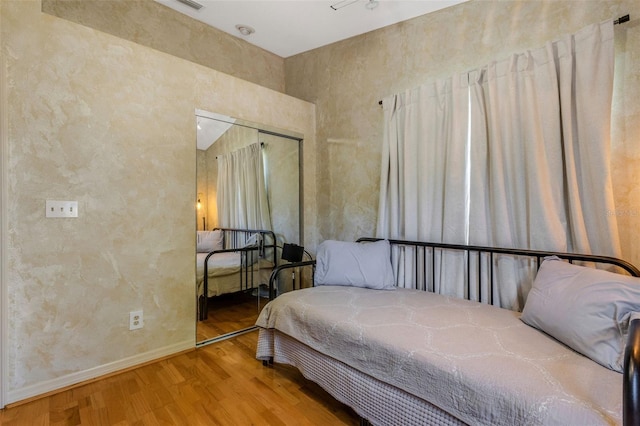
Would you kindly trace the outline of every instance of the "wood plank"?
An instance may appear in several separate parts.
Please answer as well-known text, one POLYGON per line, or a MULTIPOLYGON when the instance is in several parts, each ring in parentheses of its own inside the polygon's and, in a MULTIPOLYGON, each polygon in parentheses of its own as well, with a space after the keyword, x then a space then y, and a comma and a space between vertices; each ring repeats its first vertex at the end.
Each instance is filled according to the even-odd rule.
POLYGON ((255 357, 257 342, 257 332, 251 332, 133 369, 21 404, 17 404, 0 411, 0 425, 68 425, 85 424, 118 425, 184 424, 233 425, 267 424, 272 425, 317 425, 321 424, 342 425, 357 425, 360 419, 353 411, 334 399, 318 386, 308 381, 294 367, 279 365, 264 367, 255 357))

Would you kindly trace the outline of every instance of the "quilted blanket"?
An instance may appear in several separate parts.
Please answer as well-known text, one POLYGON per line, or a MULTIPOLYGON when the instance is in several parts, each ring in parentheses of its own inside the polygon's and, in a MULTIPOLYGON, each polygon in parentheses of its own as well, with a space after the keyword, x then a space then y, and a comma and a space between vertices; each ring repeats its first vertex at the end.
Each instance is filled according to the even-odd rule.
POLYGON ((622 375, 607 369, 577 353, 545 334, 520 322, 520 313, 474 302, 411 289, 376 290, 351 287, 321 286, 283 294, 265 306, 256 324, 267 329, 276 329, 322 353, 429 402, 470 424, 499 425, 579 425, 622 424, 622 375))

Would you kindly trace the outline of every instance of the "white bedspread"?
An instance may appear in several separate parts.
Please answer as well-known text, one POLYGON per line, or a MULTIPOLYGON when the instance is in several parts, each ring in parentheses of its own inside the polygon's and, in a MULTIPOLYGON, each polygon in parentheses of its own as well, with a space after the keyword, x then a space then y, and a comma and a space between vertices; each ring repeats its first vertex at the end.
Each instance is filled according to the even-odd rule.
MULTIPOLYGON (((240 271, 241 260, 241 256, 240 252, 224 252, 222 253, 217 253, 209 258, 208 272, 210 277, 219 276, 230 274, 240 271)), ((197 253, 197 277, 203 277, 204 273, 204 261, 208 253, 197 253)))
POLYGON ((398 387, 435 405, 470 424, 501 425, 579 425, 622 424, 622 375, 601 366, 519 320, 519 313, 482 304, 421 291, 404 289, 389 291, 349 287, 321 286, 283 294, 265 306, 256 323, 259 327, 276 329, 319 351, 378 379, 398 387))

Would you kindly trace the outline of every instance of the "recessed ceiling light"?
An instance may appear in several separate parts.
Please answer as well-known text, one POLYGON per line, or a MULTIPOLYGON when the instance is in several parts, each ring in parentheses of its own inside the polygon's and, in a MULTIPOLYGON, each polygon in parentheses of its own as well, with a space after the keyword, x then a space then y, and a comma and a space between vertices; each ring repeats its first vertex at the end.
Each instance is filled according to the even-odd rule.
POLYGON ((378 1, 376 0, 369 0, 367 4, 365 6, 367 9, 372 10, 378 6, 378 1))
POLYGON ((251 27, 246 25, 244 25, 239 24, 235 26, 238 31, 244 36, 248 36, 256 31, 251 27))

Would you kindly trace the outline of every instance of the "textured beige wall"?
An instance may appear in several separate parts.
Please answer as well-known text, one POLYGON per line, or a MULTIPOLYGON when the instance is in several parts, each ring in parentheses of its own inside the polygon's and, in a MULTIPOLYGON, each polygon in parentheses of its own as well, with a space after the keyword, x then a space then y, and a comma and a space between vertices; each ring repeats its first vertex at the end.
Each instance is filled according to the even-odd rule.
POLYGON ((610 213, 618 215, 624 258, 640 265, 640 81, 640 3, 636 0, 598 1, 473 1, 285 59, 287 93, 316 104, 317 118, 320 239, 333 238, 351 240, 359 236, 374 234, 377 214, 382 126, 382 109, 377 102, 384 97, 417 86, 427 81, 477 67, 515 52, 541 46, 547 41, 578 30, 592 23, 629 14, 633 20, 616 28, 616 75, 612 137, 613 143, 613 179, 618 210, 610 213))
POLYGON ((284 93, 284 59, 222 31, 215 29, 152 0, 42 0, 42 10, 46 12, 170 54, 284 93))
POLYGON ((7 370, 8 402, 20 399, 114 365, 143 354, 156 354, 192 346, 195 341, 195 237, 196 155, 195 108, 204 109, 305 134, 309 148, 304 159, 307 176, 307 238, 315 242, 314 135, 314 105, 158 51, 41 12, 40 1, 0 1, 0 64, 6 64, 1 85, 7 88, 0 119, 10 125, 3 130, 8 151, 5 216, 9 232, 1 235, 7 248, 5 271, 8 300, 7 370), (76 219, 44 219, 45 199, 78 200, 80 217, 76 219), (134 332, 128 331, 128 312, 144 308, 145 327, 134 332))

